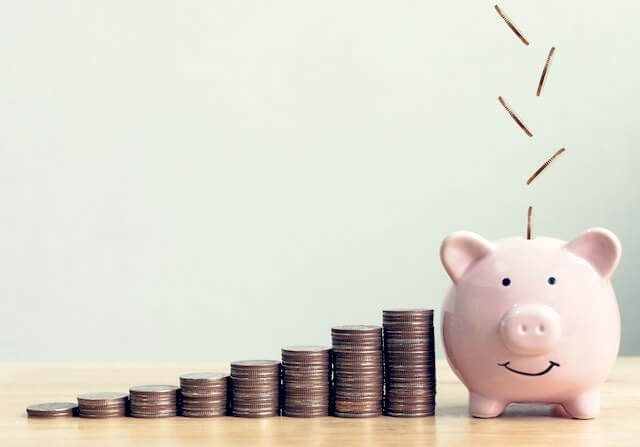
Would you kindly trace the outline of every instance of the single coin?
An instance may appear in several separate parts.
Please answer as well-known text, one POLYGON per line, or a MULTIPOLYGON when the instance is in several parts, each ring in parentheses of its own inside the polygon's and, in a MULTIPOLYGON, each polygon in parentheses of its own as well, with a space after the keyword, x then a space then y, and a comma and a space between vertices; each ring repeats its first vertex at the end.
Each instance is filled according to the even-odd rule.
POLYGON ((366 412, 359 413, 357 412, 346 412, 334 410, 333 415, 337 417, 350 418, 365 418, 382 416, 382 411, 366 412))
POLYGON ((290 346, 282 348, 282 353, 305 353, 303 354, 312 353, 318 353, 322 354, 327 353, 332 349, 330 347, 321 345, 297 345, 295 346, 290 346))
POLYGON ((225 373, 217 372, 195 372, 181 375, 179 379, 190 382, 192 381, 197 382, 219 381, 223 381, 229 377, 229 375, 225 373))
POLYGON ((209 411, 211 412, 205 411, 188 411, 184 410, 181 414, 181 416, 186 417, 204 418, 211 417, 219 417, 224 416, 226 415, 226 411, 209 411))
POLYGON ((420 412, 422 411, 410 412, 404 412, 389 410, 385 410, 384 414, 388 416, 397 417, 427 417, 435 415, 435 411, 428 411, 420 412))
POLYGON ((124 417, 126 413, 110 414, 89 414, 81 413, 80 412, 79 417, 83 418, 98 419, 104 419, 111 418, 124 417))
POLYGON ((151 414, 137 413, 131 412, 130 416, 132 417, 139 418, 161 418, 172 417, 177 416, 177 413, 157 414, 151 414))
POLYGON ((127 393, 117 392, 93 392, 91 393, 86 393, 80 394, 77 398, 79 402, 82 401, 92 402, 101 401, 114 401, 125 400, 129 397, 127 393))
POLYGON ((143 385, 139 386, 135 386, 130 388, 130 392, 137 393, 169 393, 174 392, 179 390, 179 387, 172 385, 143 385))
POLYGON ((494 5, 494 8, 507 25, 511 30, 524 44, 528 46, 529 44, 528 40, 524 36, 522 33, 510 19, 506 15, 500 8, 498 5, 494 5))
POLYGON ((555 47, 551 47, 550 51, 549 52, 545 63, 543 68, 536 93, 536 96, 540 96, 547 74, 549 68, 551 64, 552 58, 555 51, 555 47))
POLYGON ((564 147, 559 149, 547 160, 530 176, 526 183, 528 185, 544 171, 559 155, 563 153, 566 149, 564 147))
POLYGON ((27 415, 30 417, 61 417, 72 416, 77 410, 78 406, 76 403, 64 402, 51 402, 45 403, 31 405, 26 408, 27 415))
POLYGON ((332 332, 340 333, 345 332, 366 332, 379 331, 383 328, 377 325, 342 325, 336 326, 331 328, 332 332))
POLYGON ((276 367, 281 363, 276 360, 244 360, 242 361, 235 361, 231 363, 232 368, 233 367, 276 367))
POLYGON ((500 103, 520 128, 524 131, 527 136, 532 137, 533 135, 532 133, 520 118, 510 106, 506 102, 500 95, 498 99, 500 103))

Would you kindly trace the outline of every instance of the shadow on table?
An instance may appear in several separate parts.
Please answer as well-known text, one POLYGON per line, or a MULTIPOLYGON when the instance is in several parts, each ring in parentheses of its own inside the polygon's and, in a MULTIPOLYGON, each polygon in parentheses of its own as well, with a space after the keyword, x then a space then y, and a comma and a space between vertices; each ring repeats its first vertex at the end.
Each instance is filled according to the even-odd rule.
MULTIPOLYGON (((538 417, 571 419, 560 405, 554 404, 515 404, 508 405, 506 409, 499 418, 538 417)), ((436 416, 442 416, 458 418, 470 418, 467 405, 458 405, 445 407, 441 406, 437 407, 437 411, 436 416)))

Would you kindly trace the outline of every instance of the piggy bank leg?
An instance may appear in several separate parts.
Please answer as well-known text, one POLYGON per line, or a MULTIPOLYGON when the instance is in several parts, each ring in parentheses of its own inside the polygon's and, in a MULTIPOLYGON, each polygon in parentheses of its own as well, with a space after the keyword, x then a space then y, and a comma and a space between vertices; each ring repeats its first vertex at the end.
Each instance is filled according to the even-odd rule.
POLYGON ((469 398, 469 411, 471 416, 481 418, 490 418, 498 416, 503 412, 506 406, 506 403, 495 399, 491 399, 482 395, 470 391, 469 398))
POLYGON ((578 419, 590 419, 598 416, 600 409, 600 389, 589 391, 577 396, 573 399, 562 403, 562 405, 569 416, 578 419))

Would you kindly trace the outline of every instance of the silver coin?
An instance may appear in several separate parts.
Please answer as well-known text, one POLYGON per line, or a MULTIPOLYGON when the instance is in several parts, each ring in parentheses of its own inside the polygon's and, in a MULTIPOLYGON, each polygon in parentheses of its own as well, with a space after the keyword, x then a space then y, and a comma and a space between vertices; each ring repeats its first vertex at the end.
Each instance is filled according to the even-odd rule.
POLYGON ((78 400, 97 401, 120 400, 128 398, 128 393, 116 392, 92 392, 90 393, 79 394, 78 400))
POLYGON ((324 353, 330 351, 331 347, 320 345, 297 345, 295 346, 290 346, 282 348, 282 351, 285 353, 289 352, 296 353, 324 353))
POLYGON ((213 381, 222 380, 228 377, 228 374, 219 372, 196 372, 192 373, 182 374, 179 379, 190 381, 190 380, 199 381, 206 381, 210 380, 213 381))
POLYGON ((241 361, 235 361, 231 363, 232 367, 236 366, 237 367, 274 367, 278 366, 281 362, 274 360, 245 360, 241 361))
POLYGON ((176 391, 180 388, 173 385, 143 385, 141 386, 135 386, 130 388, 130 392, 137 393, 139 392, 144 393, 168 393, 176 391))
POLYGON ((35 413, 40 412, 46 413, 55 412, 67 412, 72 411, 77 408, 78 405, 76 403, 64 402, 50 402, 48 403, 44 403, 31 405, 27 407, 27 411, 35 413))

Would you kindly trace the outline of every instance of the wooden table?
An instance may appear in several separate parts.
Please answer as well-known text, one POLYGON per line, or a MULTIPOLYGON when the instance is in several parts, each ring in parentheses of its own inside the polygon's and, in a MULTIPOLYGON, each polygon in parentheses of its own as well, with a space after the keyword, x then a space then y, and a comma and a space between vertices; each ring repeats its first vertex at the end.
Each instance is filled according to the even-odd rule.
POLYGON ((74 401, 79 393, 97 391, 126 391, 130 386, 151 383, 177 384, 180 373, 202 370, 228 370, 226 363, 99 363, 10 363, 0 364, 0 446, 26 446, 119 445, 241 446, 294 445, 345 447, 355 445, 448 446, 564 446, 640 446, 640 358, 619 358, 616 368, 603 388, 601 417, 594 420, 583 421, 553 417, 549 406, 511 406, 502 417, 488 420, 474 419, 467 416, 466 391, 444 362, 438 364, 438 383, 437 416, 412 419, 385 417, 366 419, 344 419, 333 417, 306 419, 279 417, 267 419, 248 419, 229 417, 201 419, 179 417, 163 419, 145 419, 125 418, 93 420, 79 418, 45 419, 26 418, 25 407, 30 404, 51 401, 74 401))

